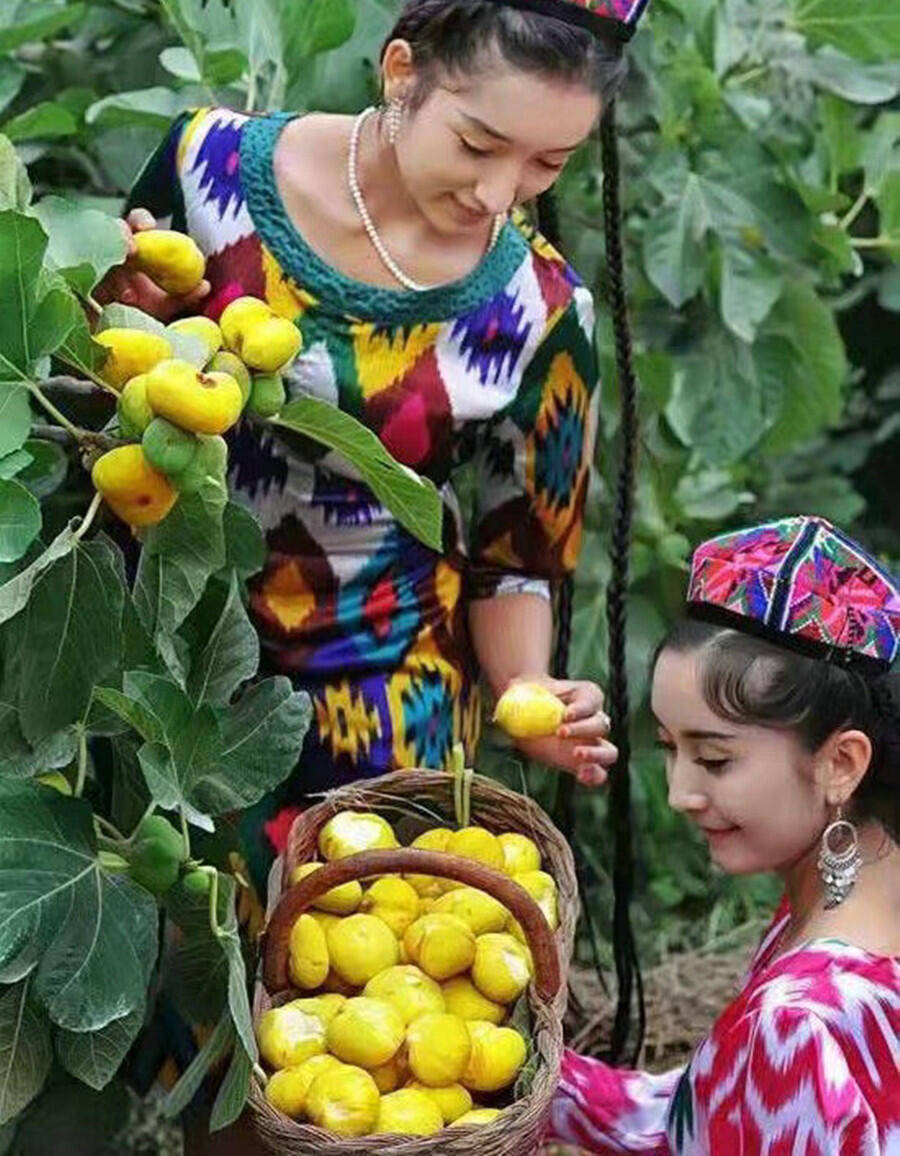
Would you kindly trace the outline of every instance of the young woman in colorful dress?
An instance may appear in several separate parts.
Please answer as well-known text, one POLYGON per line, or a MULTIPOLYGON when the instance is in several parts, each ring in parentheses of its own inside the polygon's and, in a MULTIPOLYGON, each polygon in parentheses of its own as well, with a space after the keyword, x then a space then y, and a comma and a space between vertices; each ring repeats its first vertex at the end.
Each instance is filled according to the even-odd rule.
MULTIPOLYGON (((128 200, 131 229, 165 224, 193 235, 207 258, 207 283, 188 301, 167 297, 128 263, 110 275, 100 294, 169 319, 187 308, 217 318, 230 300, 248 294, 262 298, 300 328, 304 347, 286 380, 289 395, 325 399, 373 429, 396 458, 437 483, 445 501, 445 546, 440 554, 421 545, 358 480, 340 457, 244 427, 232 438, 231 495, 252 507, 267 535, 268 562, 251 587, 250 610, 261 639, 265 671, 286 674, 312 697, 313 720, 296 776, 241 819, 241 836, 257 887, 304 795, 403 766, 446 767, 457 742, 473 762, 480 729, 479 676, 495 695, 523 675, 544 682, 568 704, 559 734, 521 744, 525 755, 598 783, 615 758, 600 688, 590 682, 551 678, 552 588, 569 580, 577 561, 594 443, 598 387, 592 296, 560 255, 515 210, 550 189, 569 157, 592 131, 624 72, 623 47, 646 0, 412 0, 403 10, 384 48, 380 69, 385 105, 354 117, 316 113, 248 115, 214 107, 181 116, 145 167, 128 200), (454 469, 475 458, 479 465, 478 509, 465 527, 450 481, 454 469)), ((564 646, 569 632, 567 605, 556 633, 564 646)))
POLYGON ((742 989, 683 1068, 660 1075, 611 1068, 598 1061, 567 1052, 553 1118, 553 1136, 593 1153, 671 1153, 680 1156, 897 1156, 900 1150, 900 719, 897 675, 889 672, 900 648, 900 588, 858 545, 822 519, 798 517, 713 539, 694 553, 686 617, 662 644, 655 663, 651 701, 665 755, 670 803, 701 829, 716 865, 733 874, 775 870, 785 880, 785 897, 753 960, 742 989))

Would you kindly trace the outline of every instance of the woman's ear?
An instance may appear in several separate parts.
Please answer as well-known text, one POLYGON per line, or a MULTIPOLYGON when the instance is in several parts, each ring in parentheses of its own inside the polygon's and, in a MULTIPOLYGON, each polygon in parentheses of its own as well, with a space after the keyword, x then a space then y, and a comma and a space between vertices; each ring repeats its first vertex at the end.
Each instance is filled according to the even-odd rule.
POLYGON ((869 767, 872 756, 872 742, 862 730, 852 729, 835 732, 826 742, 819 756, 825 760, 822 766, 827 803, 833 806, 846 804, 855 792, 869 767))
POLYGON ((383 94, 387 102, 397 99, 403 100, 411 88, 414 78, 413 51, 408 41, 400 39, 389 42, 382 57, 382 74, 383 94))

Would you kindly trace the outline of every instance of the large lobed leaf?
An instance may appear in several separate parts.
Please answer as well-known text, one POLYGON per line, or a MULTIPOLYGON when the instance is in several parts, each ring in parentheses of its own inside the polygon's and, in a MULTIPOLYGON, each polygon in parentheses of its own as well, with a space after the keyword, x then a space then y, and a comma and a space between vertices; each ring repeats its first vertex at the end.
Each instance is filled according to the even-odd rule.
POLYGON ((79 540, 74 550, 48 567, 36 580, 28 602, 23 647, 23 659, 19 698, 20 720, 25 737, 33 743, 85 716, 95 683, 115 666, 121 650, 121 626, 125 592, 113 547, 103 539, 88 541, 79 540))
POLYGON ((49 237, 47 260, 50 266, 58 270, 75 290, 85 295, 90 293, 110 268, 124 261, 127 251, 127 244, 117 221, 105 213, 78 205, 59 197, 49 196, 42 199, 33 211, 49 237))
POLYGON ((26 383, 32 379, 42 360, 60 346, 75 323, 78 312, 77 302, 65 286, 46 277, 43 266, 48 240, 38 221, 13 210, 0 211, 0 301, 4 302, 0 315, 0 457, 20 448, 30 433, 31 418, 26 383))
POLYGON ((405 528, 434 550, 442 550, 442 527, 443 509, 440 495, 433 483, 395 460, 386 449, 375 433, 329 403, 313 398, 300 398, 287 404, 275 420, 275 424, 311 437, 342 454, 357 470, 378 499, 388 508, 405 528))
POLYGON ((58 1026, 75 1032, 96 1031, 144 1006, 147 984, 157 954, 157 908, 154 898, 126 876, 106 874, 97 860, 92 828, 92 811, 88 804, 30 782, 0 779, 0 966, 6 966, 23 957, 33 962, 31 996, 58 1026))
POLYGON ((285 779, 297 762, 312 712, 307 694, 294 691, 286 677, 269 678, 250 687, 234 704, 214 710, 208 703, 195 704, 174 680, 140 670, 125 675, 123 693, 102 687, 95 694, 104 705, 124 718, 145 739, 138 756, 151 797, 163 808, 183 811, 191 821, 208 827, 204 818, 249 806, 285 779))

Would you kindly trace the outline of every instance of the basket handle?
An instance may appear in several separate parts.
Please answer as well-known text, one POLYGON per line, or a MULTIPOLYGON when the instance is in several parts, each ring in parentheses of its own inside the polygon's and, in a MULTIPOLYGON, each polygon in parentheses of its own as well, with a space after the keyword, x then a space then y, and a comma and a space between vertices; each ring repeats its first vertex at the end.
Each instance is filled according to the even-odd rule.
POLYGON ((282 897, 271 915, 264 933, 263 950, 263 980, 267 990, 274 994, 290 987, 288 963, 290 933, 296 920, 319 895, 343 883, 382 874, 409 873, 443 876, 489 893, 508 909, 521 926, 533 958, 535 989, 544 1000, 552 1001, 559 991, 562 981, 559 956, 554 935, 544 915, 529 893, 509 877, 477 861, 445 853, 408 848, 361 852, 326 864, 290 888, 282 897))

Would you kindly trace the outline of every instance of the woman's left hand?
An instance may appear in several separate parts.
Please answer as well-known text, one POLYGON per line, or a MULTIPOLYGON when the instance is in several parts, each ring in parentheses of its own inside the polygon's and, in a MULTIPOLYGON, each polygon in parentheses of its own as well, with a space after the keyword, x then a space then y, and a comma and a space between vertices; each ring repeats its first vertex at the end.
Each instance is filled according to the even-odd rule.
POLYGON ((607 768, 613 765, 618 757, 618 749, 606 740, 610 727, 610 720, 604 710, 604 696, 600 686, 585 680, 560 680, 543 675, 529 676, 528 681, 542 685, 566 704, 566 713, 555 735, 518 741, 517 745, 528 757, 571 773, 583 784, 589 786, 600 786, 607 780, 607 768))

